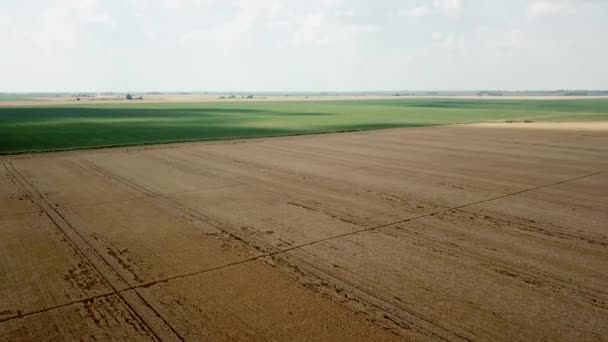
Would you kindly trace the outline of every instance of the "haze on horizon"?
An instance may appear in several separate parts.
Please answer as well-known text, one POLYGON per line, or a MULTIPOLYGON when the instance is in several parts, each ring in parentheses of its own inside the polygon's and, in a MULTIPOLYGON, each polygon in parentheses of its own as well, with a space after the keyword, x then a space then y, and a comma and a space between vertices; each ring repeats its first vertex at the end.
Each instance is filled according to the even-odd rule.
POLYGON ((605 42, 608 31, 608 1, 596 0, 427 0, 349 0, 43 0, 4 0, 0 5, 0 92, 122 91, 126 90, 191 91, 325 91, 387 90, 396 89, 420 90, 429 89, 454 90, 487 89, 519 90, 528 89, 608 89, 608 46, 605 42))

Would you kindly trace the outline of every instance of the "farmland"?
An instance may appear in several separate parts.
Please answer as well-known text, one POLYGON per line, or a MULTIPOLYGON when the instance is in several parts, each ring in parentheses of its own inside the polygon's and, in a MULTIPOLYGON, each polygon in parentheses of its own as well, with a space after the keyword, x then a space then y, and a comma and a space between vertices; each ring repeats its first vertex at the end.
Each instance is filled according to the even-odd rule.
POLYGON ((453 99, 387 99, 358 101, 246 102, 168 103, 145 103, 45 105, 0 107, 0 153, 16 153, 172 142, 273 136, 402 127, 495 121, 608 121, 608 99, 578 100, 475 100, 453 99))
POLYGON ((357 101, 156 103, 0 107, 0 173, 0 341, 76 340, 201 341, 489 341, 605 341, 608 331, 608 100, 519 100, 397 99, 357 101), (25 154, 20 152, 80 149, 107 146, 116 148, 25 154), (218 139, 178 144, 153 143, 218 139), (301 135, 336 131, 354 132, 301 135))
MULTIPOLYGON (((416 127, 334 134, 137 147, 0 157, 0 341, 54 340, 200 340, 487 341, 540 340, 563 341, 602 341, 608 336, 608 148, 608 127, 598 123, 554 124, 537 122, 416 127)), ((452 112, 437 112, 440 118, 427 118, 409 107, 411 125, 447 122, 452 112)), ((562 118, 602 116, 603 102, 579 115, 564 109, 562 118)), ((350 108, 347 103, 308 107, 311 113, 350 108)), ((515 118, 505 110, 487 109, 492 119, 515 118)), ((247 125, 285 119, 279 114, 247 121, 247 125)), ((105 107, 103 116, 91 108, 84 120, 97 120, 113 111, 105 107)), ((385 121, 397 110, 378 105, 385 121)), ((556 110, 520 113, 518 117, 560 112, 556 110)), ((110 120, 118 120, 128 112, 121 107, 110 120)), ((77 136, 52 146, 34 145, 28 147, 62 147, 77 136)), ((310 116, 293 115, 311 125, 310 116)), ((44 114, 29 115, 29 123, 44 114)), ((233 112, 237 105, 220 106, 233 112)), ((452 108, 460 117, 466 112, 452 108)), ((466 116, 475 122, 483 117, 466 116)), ((282 106, 271 105, 280 114, 282 106)), ((138 121, 123 125, 144 125, 138 121)))

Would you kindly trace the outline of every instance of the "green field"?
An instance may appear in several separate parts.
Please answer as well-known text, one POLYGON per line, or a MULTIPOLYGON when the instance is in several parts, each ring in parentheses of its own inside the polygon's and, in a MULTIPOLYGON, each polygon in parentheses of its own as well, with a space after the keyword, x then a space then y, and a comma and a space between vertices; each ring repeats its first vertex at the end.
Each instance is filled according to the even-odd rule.
POLYGON ((297 102, 234 102, 180 103, 132 103, 122 104, 0 107, 0 154, 85 148, 185 141, 256 137, 416 126, 510 120, 555 121, 608 121, 608 100, 600 99, 578 100, 472 100, 450 99, 394 99, 386 100, 297 102))

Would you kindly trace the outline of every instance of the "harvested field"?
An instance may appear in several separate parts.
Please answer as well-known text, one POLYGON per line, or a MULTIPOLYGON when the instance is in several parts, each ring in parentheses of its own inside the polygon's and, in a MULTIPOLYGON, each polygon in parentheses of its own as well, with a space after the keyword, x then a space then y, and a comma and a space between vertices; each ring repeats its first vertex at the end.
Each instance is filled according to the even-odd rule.
POLYGON ((503 124, 436 126, 338 134, 154 146, 7 157, 0 160, 0 340, 203 340, 486 341, 608 341, 608 130, 581 127, 553 129, 549 123, 533 131, 503 124))

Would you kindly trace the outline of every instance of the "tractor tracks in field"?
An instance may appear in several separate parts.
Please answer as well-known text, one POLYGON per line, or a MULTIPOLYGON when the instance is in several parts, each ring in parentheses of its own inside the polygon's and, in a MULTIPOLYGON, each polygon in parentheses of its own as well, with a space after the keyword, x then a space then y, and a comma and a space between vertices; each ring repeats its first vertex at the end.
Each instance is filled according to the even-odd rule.
MULTIPOLYGON (((352 299, 363 304, 367 307, 371 307, 380 312, 380 316, 389 321, 384 326, 398 333, 395 329, 395 325, 402 329, 413 331, 431 338, 446 341, 469 341, 465 337, 438 325, 430 320, 398 307, 362 289, 357 289, 356 285, 349 285, 343 281, 328 274, 317 267, 297 256, 290 256, 290 258, 280 258, 294 272, 303 276, 302 269, 317 270, 312 273, 308 272, 307 277, 313 276, 319 279, 331 279, 334 284, 340 287, 353 289, 352 299), (323 273, 322 277, 318 276, 319 271, 323 273)), ((160 283, 200 274, 257 260, 268 260, 268 258, 279 258, 286 252, 299 248, 295 246, 287 249, 282 249, 272 246, 258 238, 245 234, 225 223, 219 221, 163 195, 155 192, 124 177, 103 168, 83 158, 81 161, 95 171, 144 193, 150 197, 161 200, 167 205, 187 215, 204 222, 216 228, 230 238, 235 239, 261 254, 246 259, 213 268, 158 280, 139 285, 147 287, 160 283)), ((369 312, 362 312, 373 320, 377 322, 377 318, 371 318, 369 312)))
MULTIPOLYGON (((124 303, 146 329, 158 340, 184 340, 179 334, 136 290, 95 248, 81 233, 78 229, 71 224, 48 200, 42 193, 15 168, 11 161, 4 162, 4 167, 11 179, 50 220, 63 235, 72 249, 100 275, 110 288, 112 292, 108 294, 84 299, 68 304, 85 303, 98 298, 103 298, 115 294, 124 303), (137 295, 133 298, 124 293, 130 289, 137 295), (141 311, 146 311, 147 321, 141 311), (161 331, 152 327, 162 326, 161 331)), ((14 318, 19 318, 32 315, 39 312, 32 312, 14 318)), ((67 304, 41 310, 46 311, 68 305, 67 304)))
MULTIPOLYGON (((422 200, 399 196, 388 193, 374 191, 352 182, 341 180, 339 182, 363 193, 371 194, 386 202, 390 202, 401 210, 405 209, 412 212, 426 210, 423 216, 427 216, 427 212, 434 215, 438 213, 453 210, 461 211, 468 207, 506 198, 528 192, 598 175, 607 172, 603 170, 586 174, 581 176, 538 186, 532 187, 482 200, 455 206, 444 206, 422 200)), ((501 219, 492 214, 483 215, 492 221, 499 220, 511 223, 519 229, 549 239, 577 241, 583 241, 596 246, 608 247, 608 239, 599 236, 582 233, 574 234, 568 229, 552 224, 542 223, 522 218, 513 217, 508 220, 501 219)), ((272 183, 262 179, 251 179, 263 185, 252 185, 246 182, 240 183, 262 191, 267 192, 288 200, 288 204, 324 214, 335 219, 362 227, 377 226, 377 220, 358 217, 344 211, 325 205, 321 202, 310 200, 302 200, 291 195, 267 188, 273 187, 272 183)), ((310 181, 329 181, 335 184, 338 180, 313 174, 296 172, 288 169, 280 168, 280 173, 288 174, 295 179, 302 177, 310 181)), ((264 170, 270 175, 277 175, 277 169, 256 162, 246 161, 240 161, 244 169, 255 168, 264 170)), ((225 173, 216 168, 217 173, 205 171, 204 174, 218 176, 225 173)), ((216 159, 215 155, 205 153, 202 157, 216 159)), ((187 166, 184 170, 193 172, 201 171, 187 166)), ((170 166, 184 165, 185 161, 181 159, 184 163, 177 163, 169 162, 170 166)), ((401 221, 390 222, 388 225, 407 221, 413 218, 407 218, 401 221)), ((241 174, 233 174, 232 177, 239 177, 241 174)), ((418 215, 414 215, 413 219, 418 219, 418 215)), ((158 158, 159 161, 166 160, 158 158)), ((214 166, 205 166, 210 168, 214 166)))
MULTIPOLYGON (((451 258, 462 259, 487 271, 492 272, 538 289, 546 289, 555 293, 566 294, 584 301, 591 305, 604 310, 608 310, 608 292, 581 284, 540 269, 531 265, 516 264, 504 261, 498 257, 490 256, 480 252, 480 248, 474 248, 460 244, 454 241, 442 240, 428 236, 423 236, 425 232, 410 228, 405 224, 394 227, 401 233, 408 235, 410 242, 417 247, 423 248, 440 255, 451 258)), ((463 212, 459 212, 455 210, 442 213, 435 216, 450 215, 462 216, 463 212)), ((474 215, 486 219, 484 215, 466 212, 467 216, 474 215)))
MULTIPOLYGON (((202 221, 218 229, 228 237, 241 242, 257 251, 261 255, 213 268, 149 282, 139 286, 151 286, 158 283, 195 275, 256 260, 264 260, 270 258, 277 258, 286 263, 289 268, 302 276, 310 278, 325 279, 324 283, 326 287, 337 289, 335 293, 339 294, 345 290, 351 294, 350 299, 371 308, 385 319, 389 326, 398 325, 401 329, 412 330, 432 338, 449 341, 456 340, 470 340, 470 338, 440 325, 436 322, 393 302, 389 299, 384 299, 366 290, 331 272, 292 254, 288 256, 285 253, 331 240, 402 224, 422 218, 457 211, 466 207, 499 199, 600 174, 605 171, 595 172, 578 177, 531 188, 451 208, 444 208, 420 215, 388 223, 365 228, 284 248, 278 248, 254 236, 244 234, 230 225, 204 214, 162 194, 156 192, 81 157, 82 162, 97 172, 113 180, 118 181, 151 197, 161 201, 165 204, 189 216, 202 221)), ((547 289, 554 292, 565 293, 581 298, 590 305, 607 310, 605 293, 561 278, 546 272, 539 274, 532 269, 503 262, 496 258, 490 257, 460 246, 454 246, 447 243, 439 243, 428 238, 421 238, 427 248, 431 248, 441 253, 473 261, 500 275, 521 281, 522 284, 534 286, 539 289, 547 289)), ((356 218, 347 216, 337 218, 357 225, 356 218)), ((294 202, 308 210, 317 210, 317 208, 294 202)), ((374 320, 373 314, 365 313, 374 320)), ((260 189, 274 193, 273 190, 260 189)), ((289 195, 280 196, 289 199, 289 195)))
MULTIPOLYGON (((294 200, 291 196, 279 193, 261 186, 254 186, 255 189, 272 193, 308 210, 318 210, 342 221, 357 225, 364 228, 285 248, 278 248, 255 236, 245 234, 229 224, 213 218, 174 200, 166 195, 158 193, 82 158, 83 163, 100 173, 140 191, 151 197, 156 198, 185 214, 214 226, 230 238, 235 239, 258 251, 260 255, 234 264, 271 257, 280 258, 288 252, 335 239, 405 223, 422 218, 460 210, 470 206, 495 200, 600 174, 606 171, 595 172, 569 179, 526 189, 450 208, 442 208, 420 215, 379 225, 368 226, 359 219, 346 213, 333 210, 330 214, 316 204, 294 200)), ((444 254, 467 259, 471 262, 475 262, 498 275, 519 281, 524 286, 533 286, 537 288, 575 296, 596 307, 606 310, 606 300, 605 293, 545 272, 541 275, 523 265, 513 265, 492 257, 483 255, 461 246, 457 248, 448 244, 437 244, 426 241, 427 248, 431 248, 444 254)), ((449 339, 467 339, 463 336, 457 336, 453 332, 434 323, 430 323, 415 313, 409 313, 400 305, 388 301, 355 286, 342 277, 333 275, 331 270, 322 270, 317 266, 295 256, 290 256, 289 263, 293 269, 309 269, 312 275, 320 279, 331 279, 332 285, 351 289, 353 293, 359 293, 358 298, 383 312, 401 312, 398 316, 403 323, 402 327, 422 326, 424 331, 443 331, 449 339)), ((187 166, 183 171, 196 172, 204 172, 187 166)), ((205 174, 218 176, 218 173, 205 170, 205 174)), ((184 276, 194 275, 205 271, 195 272, 184 276)), ((157 282, 146 283, 147 287, 157 282)), ((386 319, 395 323, 395 319, 386 319)), ((242 181, 242 185, 250 185, 242 181)), ((165 163, 170 161, 163 159, 165 163)))
MULTIPOLYGON (((407 305, 397 303, 350 282, 342 276, 334 274, 329 270, 309 262, 301 257, 285 253, 327 241, 387 227, 442 213, 540 188, 595 175, 603 172, 598 172, 563 181, 452 208, 448 208, 405 219, 361 229, 281 249, 270 245, 262 240, 250 235, 244 234, 227 223, 222 222, 134 182, 85 159, 81 158, 82 163, 98 173, 128 186, 178 210, 182 213, 216 227, 230 238, 238 240, 258 251, 260 255, 217 267, 149 282, 135 286, 130 286, 117 269, 111 266, 62 214, 31 184, 10 164, 6 163, 5 167, 11 177, 23 190, 27 191, 35 202, 65 235, 69 237, 73 244, 79 243, 78 249, 92 264, 96 259, 96 269, 100 274, 104 270, 111 275, 103 275, 109 284, 111 278, 121 278, 127 287, 121 288, 112 287, 114 292, 137 314, 136 305, 131 305, 122 293, 132 289, 139 297, 138 301, 143 302, 169 327, 168 323, 136 292, 138 288, 151 286, 158 283, 191 276, 257 260, 271 258, 277 258, 285 262, 291 270, 306 278, 322 279, 321 286, 340 297, 340 293, 350 293, 348 301, 352 301, 371 309, 377 315, 362 310, 366 315, 376 321, 379 313, 385 325, 392 326, 422 334, 430 338, 448 341, 473 339, 443 326, 411 310, 407 310, 407 305)), ((457 254, 490 265, 496 265, 496 260, 482 255, 476 255, 473 251, 444 244, 438 244, 430 239, 427 244, 443 253, 457 254)), ((526 273, 519 269, 507 264, 499 264, 496 272, 504 276, 522 275, 517 277, 527 283, 530 279, 530 272, 526 273)), ((562 284, 560 278, 552 279, 551 286, 558 291, 564 291, 576 294, 578 284, 562 284)), ((586 290, 578 295, 593 299, 586 290)), ((315 210, 314 203, 305 210, 315 210)), ((146 322, 140 314, 139 319, 146 322)), ((347 220, 357 220, 346 217, 347 220)), ((538 280, 532 279, 532 283, 538 280)))

